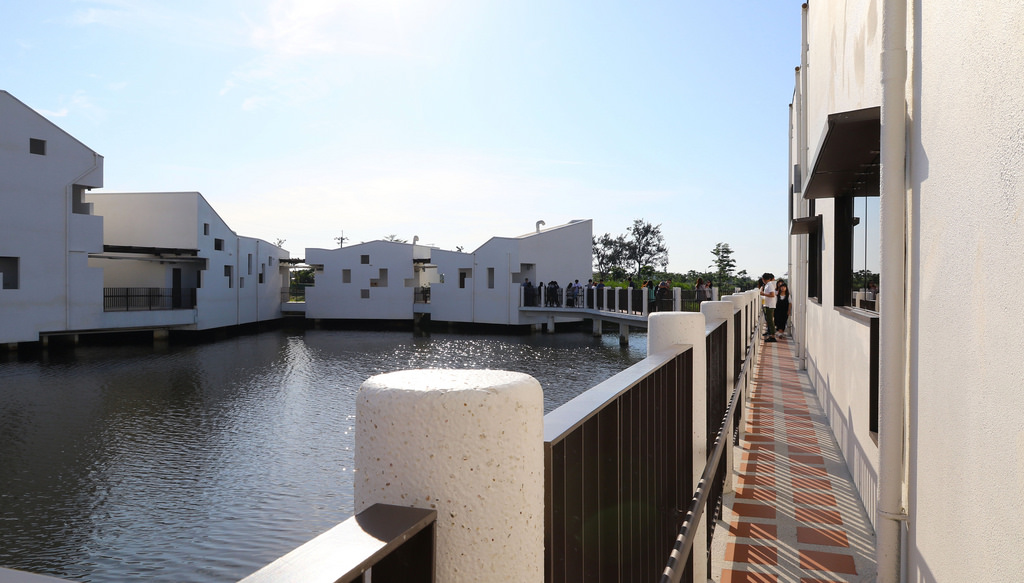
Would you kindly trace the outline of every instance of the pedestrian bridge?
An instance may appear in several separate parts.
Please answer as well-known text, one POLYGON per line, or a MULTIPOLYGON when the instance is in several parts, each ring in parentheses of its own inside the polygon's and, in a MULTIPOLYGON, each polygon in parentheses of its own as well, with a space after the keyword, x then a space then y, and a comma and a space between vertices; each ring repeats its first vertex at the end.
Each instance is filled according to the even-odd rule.
POLYGON ((537 326, 546 324, 548 332, 554 331, 555 323, 587 319, 593 320, 593 335, 602 335, 604 322, 618 324, 620 343, 628 343, 629 327, 647 329, 648 315, 654 311, 699 311, 700 302, 693 298, 684 296, 684 290, 677 288, 663 290, 655 300, 649 300, 647 289, 621 288, 584 289, 577 298, 569 296, 565 289, 560 289, 554 294, 549 294, 547 288, 539 290, 532 290, 529 296, 526 288, 521 291, 519 306, 520 322, 537 326))

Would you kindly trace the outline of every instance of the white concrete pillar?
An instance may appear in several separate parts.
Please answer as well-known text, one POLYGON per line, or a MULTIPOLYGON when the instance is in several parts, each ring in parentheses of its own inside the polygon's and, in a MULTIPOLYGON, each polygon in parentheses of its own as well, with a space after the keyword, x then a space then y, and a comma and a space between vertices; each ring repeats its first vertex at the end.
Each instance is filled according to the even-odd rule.
POLYGON ((552 334, 555 332, 555 316, 551 315, 547 317, 547 333, 552 334))
POLYGON ((629 341, 629 325, 625 323, 619 323, 619 343, 623 346, 628 345, 629 341))
POLYGON ((592 334, 597 337, 602 336, 603 332, 603 323, 601 319, 595 317, 592 321, 592 334))
MULTIPOLYGON (((692 344, 692 388, 693 402, 692 437, 693 449, 690 462, 692 470, 692 483, 696 485, 699 481, 707 461, 707 433, 706 334, 705 330, 706 322, 704 314, 697 312, 658 312, 650 315, 648 322, 648 356, 655 354, 677 344, 692 344)), ((694 581, 703 581, 708 579, 707 566, 707 558, 709 550, 707 543, 707 530, 709 526, 709 516, 705 514, 697 527, 698 532, 693 547, 694 581)))
POLYGON ((673 311, 681 311, 682 307, 681 288, 673 287, 672 290, 672 301, 673 299, 672 308, 673 311))
POLYGON ((437 509, 436 579, 439 583, 507 580, 512 572, 516 581, 543 581, 544 529, 543 395, 540 384, 527 374, 485 370, 409 370, 373 376, 363 383, 357 396, 355 507, 357 513, 376 503, 437 509))

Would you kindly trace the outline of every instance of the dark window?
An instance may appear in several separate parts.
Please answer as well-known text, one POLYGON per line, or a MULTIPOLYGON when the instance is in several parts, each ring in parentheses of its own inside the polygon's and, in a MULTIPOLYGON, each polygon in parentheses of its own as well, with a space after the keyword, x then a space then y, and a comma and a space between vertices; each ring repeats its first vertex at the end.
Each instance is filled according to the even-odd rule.
POLYGON ((2 279, 2 289, 19 289, 19 269, 20 257, 0 257, 0 279, 2 279))
POLYGON ((361 299, 369 299, 370 297, 370 290, 368 289, 361 289, 360 291, 361 295, 361 299))
POLYGON ((232 282, 233 276, 232 272, 233 270, 231 265, 225 265, 224 268, 224 274, 227 279, 228 283, 228 287, 229 289, 233 287, 233 280, 232 282))
POLYGON ((247 274, 250 275, 253 273, 253 256, 250 252, 248 255, 247 263, 248 261, 247 270, 247 274))
POLYGON ((459 288, 463 290, 466 286, 466 278, 472 278, 472 268, 459 268, 459 288))
MULTIPOLYGON (((820 302, 821 293, 822 269, 822 236, 819 228, 808 234, 808 241, 807 294, 808 298, 814 298, 820 302)), ((815 216, 815 200, 809 201, 809 216, 815 216)))
POLYGON ((835 267, 834 271, 835 297, 835 306, 852 306, 875 311, 875 296, 879 282, 879 197, 848 197, 835 198, 835 267))
POLYGON ((46 141, 41 139, 30 138, 29 143, 29 150, 31 154, 40 155, 46 155, 46 141))
POLYGON ((360 258, 360 263, 363 264, 369 264, 370 262, 369 255, 361 255, 360 258))
POLYGON ((216 238, 215 241, 215 250, 219 251, 224 249, 224 240, 222 239, 216 238))
POLYGON ((203 233, 205 236, 209 236, 210 232, 210 227, 209 223, 204 223, 203 226, 203 233))
POLYGON ((487 270, 487 285, 488 289, 493 289, 495 286, 495 268, 489 267, 487 270))
POLYGON ((342 272, 342 282, 348 284, 346 283, 351 283, 351 270, 349 269, 343 269, 342 272))

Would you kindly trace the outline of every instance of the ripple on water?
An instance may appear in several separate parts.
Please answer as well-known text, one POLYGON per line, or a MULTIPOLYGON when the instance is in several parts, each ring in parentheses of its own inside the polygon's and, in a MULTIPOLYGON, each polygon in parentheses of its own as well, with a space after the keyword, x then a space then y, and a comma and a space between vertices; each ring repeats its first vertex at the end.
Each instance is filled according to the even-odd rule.
POLYGON ((36 360, 0 361, 0 561, 0 565, 84 581, 112 581, 137 578, 159 581, 237 580, 347 518, 352 512, 355 394, 362 381, 376 374, 412 368, 486 368, 526 372, 542 383, 547 412, 644 357, 645 336, 635 335, 627 349, 619 347, 616 335, 595 339, 586 334, 513 336, 435 335, 424 339, 391 332, 309 331, 302 334, 269 332, 204 344, 159 350, 147 346, 87 347, 36 360))

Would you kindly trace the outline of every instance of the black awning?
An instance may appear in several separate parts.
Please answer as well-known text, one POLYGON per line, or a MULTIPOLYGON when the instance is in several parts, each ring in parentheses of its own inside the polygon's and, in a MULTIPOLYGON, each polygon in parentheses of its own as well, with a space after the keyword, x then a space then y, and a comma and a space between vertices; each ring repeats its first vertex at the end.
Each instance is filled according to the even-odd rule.
POLYGON ((136 254, 164 256, 164 255, 187 256, 198 256, 198 249, 169 248, 155 247, 132 246, 120 245, 108 245, 104 244, 104 252, 111 253, 136 254))
POLYGON ((822 215, 817 215, 812 217, 807 217, 797 218, 792 221, 790 232, 790 235, 797 235, 814 233, 820 230, 822 219, 822 215))
POLYGON ((880 196, 880 106, 864 109, 828 115, 826 134, 802 196, 807 199, 840 197, 845 196, 880 196))

